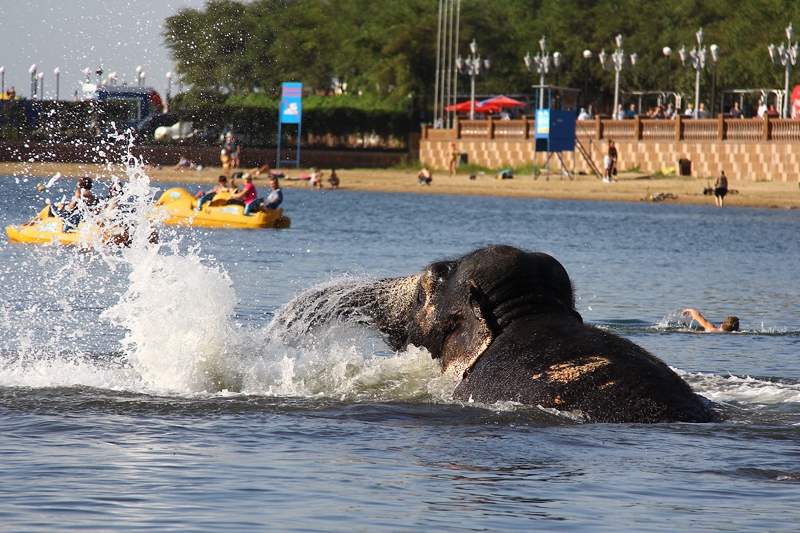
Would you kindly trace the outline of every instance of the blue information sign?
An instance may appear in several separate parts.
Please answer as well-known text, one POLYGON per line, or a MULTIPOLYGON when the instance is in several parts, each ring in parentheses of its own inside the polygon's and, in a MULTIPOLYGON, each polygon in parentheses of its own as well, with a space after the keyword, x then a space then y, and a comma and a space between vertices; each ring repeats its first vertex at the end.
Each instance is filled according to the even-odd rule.
POLYGON ((291 124, 300 124, 301 120, 302 106, 302 83, 298 82, 286 82, 282 84, 282 92, 280 118, 280 123, 291 124))
POLYGON ((550 109, 540 109, 536 111, 535 122, 535 138, 548 138, 550 133, 550 109))
POLYGON ((298 169, 300 165, 301 114, 302 114, 302 82, 284 82, 282 85, 282 94, 279 112, 277 154, 277 167, 281 167, 281 163, 295 163, 298 169), (282 160, 281 155, 282 124, 297 124, 297 135, 296 158, 293 160, 282 160))

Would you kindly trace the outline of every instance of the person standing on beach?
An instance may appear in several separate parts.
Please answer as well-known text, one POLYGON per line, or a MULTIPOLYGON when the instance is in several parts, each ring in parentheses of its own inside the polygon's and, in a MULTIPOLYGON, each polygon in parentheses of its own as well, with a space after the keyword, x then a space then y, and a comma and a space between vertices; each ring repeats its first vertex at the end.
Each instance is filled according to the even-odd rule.
POLYGON ((222 171, 226 178, 230 177, 231 158, 227 150, 223 148, 220 154, 220 158, 222 169, 222 171))
POLYGON ((728 191, 728 180, 725 174, 724 170, 722 170, 715 183, 714 190, 715 202, 718 207, 722 207, 724 202, 724 198, 728 191))
POLYGON ((460 155, 455 143, 450 142, 449 154, 448 152, 449 160, 449 174, 451 177, 455 177, 457 172, 458 162, 460 155))
POLYGON ((603 181, 608 182, 616 182, 617 180, 614 176, 616 173, 617 151, 613 140, 608 140, 608 151, 604 159, 605 175, 603 181))
POLYGON ((227 132, 226 139, 224 146, 224 148, 230 156, 231 168, 239 168, 241 165, 240 160, 241 146, 238 140, 232 132, 227 132))

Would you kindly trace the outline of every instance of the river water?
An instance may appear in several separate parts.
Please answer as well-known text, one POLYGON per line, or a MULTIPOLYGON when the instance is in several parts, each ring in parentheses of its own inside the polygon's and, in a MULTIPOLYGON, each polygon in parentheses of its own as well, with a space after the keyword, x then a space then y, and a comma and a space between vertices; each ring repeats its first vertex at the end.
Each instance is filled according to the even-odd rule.
MULTIPOLYGON (((118 252, 0 242, 0 529, 7 531, 123 531, 128 530, 225 531, 797 531, 800 513, 800 286, 798 282, 800 211, 640 203, 615 203, 287 189, 284 204, 292 229, 259 231, 162 228, 160 246, 138 246, 118 252), (571 274, 583 319, 634 341, 666 361, 700 394, 716 403, 720 421, 710 424, 584 424, 531 406, 463 404, 450 399, 455 384, 441 376, 424 349, 393 353, 374 332, 356 325, 334 325, 300 347, 282 345, 268 329, 276 311, 305 289, 343 277, 401 276, 418 273, 426 264, 496 242, 553 254, 571 274), (679 317, 681 308, 692 306, 716 324, 730 314, 740 316, 742 332, 728 335, 702 334, 679 317)), ((74 182, 60 181, 43 194, 34 185, 42 179, 0 176, 0 223, 27 221, 49 199, 71 194, 74 182)))

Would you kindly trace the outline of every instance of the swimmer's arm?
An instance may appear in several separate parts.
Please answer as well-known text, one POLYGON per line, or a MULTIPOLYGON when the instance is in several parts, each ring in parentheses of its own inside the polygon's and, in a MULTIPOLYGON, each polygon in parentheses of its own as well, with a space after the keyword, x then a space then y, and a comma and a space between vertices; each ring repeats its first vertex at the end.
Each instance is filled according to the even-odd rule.
POLYGON ((694 320, 698 322, 707 332, 712 331, 718 331, 718 328, 711 323, 706 320, 696 309, 688 308, 682 312, 682 316, 690 316, 694 320))

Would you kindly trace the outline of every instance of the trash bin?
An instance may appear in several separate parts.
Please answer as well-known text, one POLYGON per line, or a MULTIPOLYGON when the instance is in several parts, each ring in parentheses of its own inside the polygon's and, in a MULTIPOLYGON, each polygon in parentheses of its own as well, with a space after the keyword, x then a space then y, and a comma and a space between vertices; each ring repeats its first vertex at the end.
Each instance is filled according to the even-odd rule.
POLYGON ((460 160, 459 164, 468 164, 468 153, 460 153, 460 160))
POLYGON ((684 158, 679 159, 679 175, 684 176, 691 176, 691 160, 684 158))

